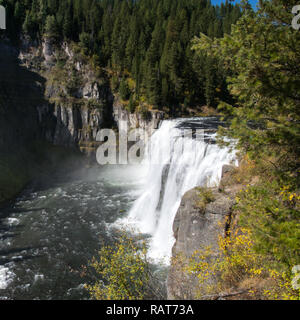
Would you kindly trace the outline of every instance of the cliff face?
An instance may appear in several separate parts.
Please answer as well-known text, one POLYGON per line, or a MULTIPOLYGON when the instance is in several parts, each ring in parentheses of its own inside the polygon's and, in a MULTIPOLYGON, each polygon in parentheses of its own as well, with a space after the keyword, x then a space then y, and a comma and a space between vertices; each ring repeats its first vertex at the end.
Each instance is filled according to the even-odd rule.
POLYGON ((76 149, 80 149, 82 152, 89 153, 94 150, 97 132, 104 127, 111 126, 113 97, 110 91, 108 79, 105 74, 100 74, 80 53, 75 51, 69 44, 65 43, 59 46, 53 43, 51 39, 46 38, 40 46, 31 42, 23 37, 19 55, 20 61, 26 68, 43 75, 46 80, 44 88, 44 95, 48 103, 38 105, 39 123, 43 128, 45 123, 52 124, 44 131, 46 139, 56 145, 64 146, 76 149))
POLYGON ((113 116, 116 123, 120 131, 122 131, 125 122, 128 129, 136 128, 140 128, 146 131, 149 136, 152 134, 153 130, 158 129, 161 122, 164 118, 164 112, 158 111, 150 111, 145 115, 138 113, 131 113, 123 107, 123 106, 117 97, 116 99, 115 97, 113 105, 113 116))
POLYGON ((148 112, 146 117, 136 113, 132 114, 126 110, 115 94, 111 93, 109 79, 105 72, 91 63, 82 53, 78 47, 67 43, 57 46, 51 39, 45 38, 42 44, 38 45, 23 38, 19 58, 22 63, 26 68, 42 74, 46 78, 45 89, 45 96, 49 103, 38 106, 39 120, 40 124, 52 122, 52 126, 45 131, 45 138, 55 144, 75 148, 79 147, 82 152, 93 155, 97 146, 96 137, 99 130, 103 128, 110 128, 116 126, 121 131, 125 121, 129 130, 133 128, 143 128, 150 134, 152 130, 158 128, 160 122, 163 118, 163 112, 148 112))
MULTIPOLYGON (((230 225, 231 215, 231 210, 234 203, 235 193, 237 190, 233 187, 227 189, 221 190, 217 188, 208 189, 211 195, 211 200, 207 203, 201 203, 199 188, 192 189, 184 195, 173 225, 173 229, 176 242, 174 245, 172 255, 174 259, 171 266, 167 282, 168 299, 196 299, 196 294, 198 281, 196 277, 189 275, 182 270, 182 264, 176 262, 178 254, 186 258, 191 258, 194 252, 209 247, 213 252, 211 260, 219 256, 218 245, 218 240, 219 236, 224 237, 230 225)), ((220 186, 224 185, 228 176, 234 167, 224 165, 222 179, 220 186)), ((206 284, 212 284, 217 280, 211 276, 206 280, 206 284)))

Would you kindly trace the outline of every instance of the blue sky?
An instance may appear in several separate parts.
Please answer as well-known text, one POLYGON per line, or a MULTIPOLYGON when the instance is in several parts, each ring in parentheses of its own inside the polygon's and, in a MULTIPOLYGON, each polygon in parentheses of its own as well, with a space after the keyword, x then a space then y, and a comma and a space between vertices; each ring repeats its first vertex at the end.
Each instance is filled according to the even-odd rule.
MULTIPOLYGON (((212 0, 210 1, 214 4, 219 4, 226 1, 224 0, 212 0)), ((250 0, 251 5, 254 7, 256 7, 256 5, 258 2, 258 0, 250 0)), ((237 3, 240 1, 238 0, 234 1, 237 3)))

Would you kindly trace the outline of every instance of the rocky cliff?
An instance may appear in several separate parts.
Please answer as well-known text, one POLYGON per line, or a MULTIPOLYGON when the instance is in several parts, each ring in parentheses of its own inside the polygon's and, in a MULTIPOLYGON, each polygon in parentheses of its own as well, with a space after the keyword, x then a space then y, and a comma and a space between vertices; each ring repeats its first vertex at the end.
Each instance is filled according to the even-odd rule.
POLYGON ((160 111, 150 111, 145 114, 137 113, 131 113, 127 110, 124 107, 118 98, 119 97, 115 97, 113 105, 113 116, 116 123, 121 132, 125 123, 128 129, 136 128, 140 128, 146 131, 149 136, 152 134, 153 130, 158 129, 161 122, 164 118, 164 112, 160 111))
POLYGON ((158 127, 160 122, 163 118, 163 112, 148 112, 146 116, 138 113, 131 113, 124 108, 117 95, 113 94, 110 88, 109 78, 104 70, 94 65, 92 60, 86 57, 78 45, 65 43, 58 45, 48 38, 44 39, 41 45, 31 42, 27 38, 22 38, 22 43, 19 55, 20 60, 25 67, 41 74, 46 78, 45 91, 45 96, 49 104, 38 105, 39 120, 41 124, 52 115, 54 120, 54 127, 45 132, 46 138, 55 144, 75 148, 79 147, 82 152, 89 154, 93 153, 98 145, 96 138, 98 131, 103 128, 111 128, 117 126, 121 131, 124 121, 129 128, 143 128, 149 133, 158 127))
MULTIPOLYGON (((225 187, 226 181, 235 167, 226 165, 223 168, 222 180, 219 188, 213 188, 205 190, 200 188, 193 189, 187 192, 182 199, 181 204, 174 221, 173 228, 174 234, 176 241, 172 251, 173 261, 169 273, 167 283, 168 299, 195 299, 197 292, 197 278, 183 270, 184 261, 179 263, 178 257, 191 258, 195 251, 209 247, 212 252, 210 259, 214 259, 220 255, 218 248, 218 240, 219 236, 225 237, 230 226, 231 218, 231 210, 234 203, 235 194, 238 190, 238 186, 225 187)), ((216 280, 213 276, 206 278, 206 284, 213 284, 216 280)))
POLYGON ((110 80, 106 71, 99 67, 93 58, 87 56, 78 44, 63 43, 59 44, 54 42, 51 38, 45 38, 39 43, 22 36, 18 45, 14 45, 4 37, 0 38, 0 167, 2 175, 0 173, 0 201, 13 197, 26 184, 30 176, 27 171, 31 160, 27 153, 28 147, 37 141, 44 141, 52 145, 80 152, 90 156, 95 160, 95 152, 99 144, 96 140, 97 134, 101 128, 113 128, 122 130, 122 125, 125 121, 129 128, 143 128, 149 132, 159 126, 159 122, 163 117, 163 113, 150 111, 145 115, 128 112, 119 100, 116 94, 111 93, 110 80), (28 165, 25 169, 19 164, 25 162, 20 155, 25 149, 28 165), (17 183, 12 183, 8 193, 7 187, 19 172, 23 173, 17 183))
POLYGON ((19 55, 19 58, 23 66, 32 71, 42 75, 45 79, 44 94, 47 103, 41 104, 37 106, 39 121, 42 127, 46 123, 52 122, 52 125, 45 132, 45 138, 54 144, 69 147, 75 149, 79 147, 82 152, 88 153, 94 149, 97 132, 105 126, 110 126, 112 119, 112 110, 113 98, 109 86, 109 82, 105 74, 94 68, 88 60, 75 48, 66 43, 59 45, 55 43, 49 38, 45 38, 41 44, 32 43, 28 38, 22 38, 19 55))

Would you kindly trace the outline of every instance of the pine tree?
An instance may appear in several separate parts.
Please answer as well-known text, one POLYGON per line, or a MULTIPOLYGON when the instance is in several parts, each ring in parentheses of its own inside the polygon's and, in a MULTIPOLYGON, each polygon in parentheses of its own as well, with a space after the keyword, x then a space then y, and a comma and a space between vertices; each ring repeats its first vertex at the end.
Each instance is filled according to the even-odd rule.
POLYGON ((34 31, 34 29, 35 25, 33 20, 31 14, 26 14, 26 17, 22 27, 23 30, 26 34, 33 35, 34 31))
POLYGON ((128 108, 130 112, 130 113, 134 113, 136 108, 134 99, 132 94, 131 93, 129 101, 128 108))
POLYGON ((45 34, 47 37, 56 38, 58 37, 58 25, 55 16, 51 15, 52 16, 47 16, 45 26, 45 34))
POLYGON ((121 99, 126 100, 128 100, 130 96, 130 91, 127 81, 125 77, 123 77, 120 83, 120 86, 119 91, 121 99))
POLYGON ((206 102, 207 106, 212 106, 214 105, 215 93, 215 79, 214 75, 215 73, 213 63, 214 63, 212 59, 211 58, 207 58, 206 60, 205 69, 205 79, 206 77, 205 84, 205 94, 206 102))
POLYGON ((261 157, 272 156, 279 161, 279 155, 284 150, 281 160, 285 159, 281 165, 281 175, 286 162, 289 174, 298 167, 300 158, 299 123, 299 90, 300 76, 298 70, 300 63, 300 34, 290 27, 290 8, 285 1, 275 0, 273 1, 263 1, 260 10, 256 13, 247 6, 244 14, 232 31, 231 36, 227 35, 221 39, 213 40, 202 34, 200 39, 195 40, 194 49, 199 53, 203 51, 221 61, 230 70, 229 87, 231 93, 237 100, 236 105, 220 104, 233 119, 231 127, 227 134, 237 138, 239 142, 238 146, 257 158, 261 157), (248 125, 252 121, 254 125, 248 125))
POLYGON ((63 25, 63 35, 65 39, 70 39, 72 36, 72 19, 71 14, 69 8, 65 13, 63 25))

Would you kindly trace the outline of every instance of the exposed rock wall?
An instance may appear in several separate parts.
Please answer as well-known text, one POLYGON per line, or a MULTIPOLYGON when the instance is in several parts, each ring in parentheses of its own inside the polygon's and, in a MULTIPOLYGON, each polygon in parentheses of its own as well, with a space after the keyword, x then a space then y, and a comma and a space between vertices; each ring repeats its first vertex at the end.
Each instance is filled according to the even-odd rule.
MULTIPOLYGON (((237 189, 233 188, 225 188, 221 190, 218 188, 213 188, 210 190, 213 196, 213 200, 204 206, 199 205, 200 196, 198 187, 189 191, 184 195, 173 225, 174 234, 176 241, 174 245, 172 255, 174 259, 169 272, 167 283, 168 299, 172 300, 177 299, 195 299, 197 291, 197 278, 188 274, 182 270, 182 264, 175 258, 181 256, 185 258, 190 258, 196 250, 208 248, 209 246, 213 253, 210 258, 213 259, 219 256, 218 245, 218 239, 220 235, 224 237, 229 227, 231 216, 231 210, 234 203, 235 196, 237 189)), ((230 166, 224 166, 223 169, 222 181, 226 182, 227 179, 234 167, 230 166)), ((217 280, 212 276, 207 279, 206 284, 212 284, 217 280)))
POLYGON ((103 128, 118 127, 119 131, 123 130, 124 123, 126 123, 129 130, 133 128, 142 128, 150 135, 153 129, 157 129, 164 116, 163 112, 150 111, 145 119, 142 114, 128 112, 120 102, 117 96, 112 94, 110 89, 109 80, 105 73, 94 70, 85 58, 67 43, 63 43, 58 47, 50 38, 45 38, 41 44, 33 43, 26 38, 22 38, 19 59, 26 68, 43 75, 46 79, 45 88, 45 96, 49 103, 37 106, 40 126, 44 128, 43 132, 47 140, 55 144, 75 148, 79 147, 81 151, 93 155, 98 145, 96 138, 98 131, 103 128), (43 124, 48 123, 48 128, 43 124), (60 63, 64 64, 59 68, 60 63))
POLYGON ((37 106, 40 124, 44 129, 45 138, 56 145, 80 149, 85 153, 89 153, 95 150, 97 133, 100 129, 111 125, 113 96, 110 91, 108 79, 105 74, 97 75, 95 70, 91 66, 88 61, 84 61, 83 57, 79 53, 75 53, 70 45, 65 43, 59 46, 50 39, 46 37, 41 44, 34 43, 23 37, 19 57, 21 63, 28 68, 44 76, 46 80, 44 91, 45 97, 49 103, 37 106), (52 124, 46 129, 43 124, 45 123, 52 124))
POLYGON ((123 129, 124 123, 126 123, 128 129, 136 128, 140 128, 146 131, 149 137, 153 132, 153 130, 158 129, 161 122, 164 118, 164 112, 160 111, 149 111, 146 117, 139 113, 131 113, 127 110, 126 110, 117 97, 115 97, 113 107, 113 116, 116 123, 120 131, 124 130, 123 129))

